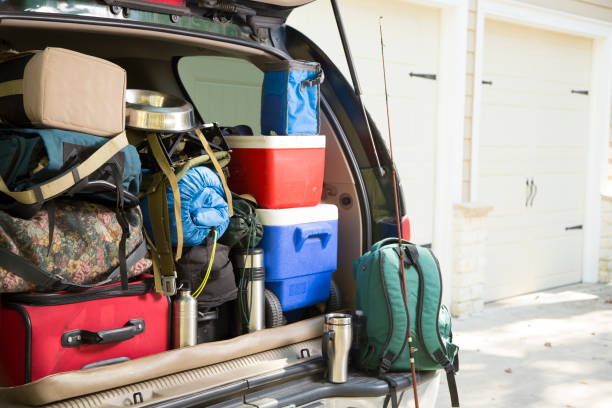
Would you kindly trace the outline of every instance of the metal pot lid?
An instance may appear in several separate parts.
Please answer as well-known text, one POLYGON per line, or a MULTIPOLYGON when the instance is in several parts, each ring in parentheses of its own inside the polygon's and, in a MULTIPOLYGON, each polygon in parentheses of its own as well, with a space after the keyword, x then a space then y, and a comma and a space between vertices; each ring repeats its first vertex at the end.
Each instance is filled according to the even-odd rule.
POLYGON ((157 132, 182 132, 194 129, 196 126, 194 115, 193 106, 187 101, 181 98, 159 92, 147 90, 129 89, 126 92, 126 127, 157 132))

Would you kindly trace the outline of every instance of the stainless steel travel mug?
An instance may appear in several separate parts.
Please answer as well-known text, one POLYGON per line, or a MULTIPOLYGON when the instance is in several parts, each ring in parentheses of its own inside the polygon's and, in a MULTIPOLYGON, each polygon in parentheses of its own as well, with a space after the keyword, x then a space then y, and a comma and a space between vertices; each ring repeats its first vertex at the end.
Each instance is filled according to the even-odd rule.
POLYGON ((327 360, 328 370, 328 380, 333 383, 343 383, 347 381, 349 356, 352 340, 352 318, 350 314, 336 313, 325 314, 324 323, 324 328, 322 349, 323 353, 327 360))
POLYGON ((173 328, 174 348, 179 348, 189 346, 197 345, 197 319, 198 317, 197 302, 191 295, 190 290, 181 289, 173 304, 173 328))
POLYGON ((264 251, 260 248, 255 248, 248 251, 243 250, 234 257, 236 271, 239 281, 239 288, 240 292, 239 307, 245 311, 245 314, 240 311, 240 315, 243 321, 247 316, 248 320, 243 322, 245 329, 249 332, 260 330, 265 328, 265 296, 264 298, 265 284, 264 251))

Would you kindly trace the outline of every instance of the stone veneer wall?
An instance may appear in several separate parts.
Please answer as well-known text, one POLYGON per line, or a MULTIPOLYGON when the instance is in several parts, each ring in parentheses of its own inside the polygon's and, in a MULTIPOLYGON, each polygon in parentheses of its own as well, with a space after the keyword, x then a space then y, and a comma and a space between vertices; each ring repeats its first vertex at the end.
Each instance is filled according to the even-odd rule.
POLYGON ((599 257, 599 281, 603 283, 612 283, 612 196, 602 195, 601 206, 600 252, 599 257))
POLYGON ((483 296, 486 267, 485 254, 487 231, 486 217, 493 207, 470 203, 463 203, 454 205, 454 240, 453 257, 452 296, 451 313, 455 316, 462 316, 484 310, 484 300, 483 296))

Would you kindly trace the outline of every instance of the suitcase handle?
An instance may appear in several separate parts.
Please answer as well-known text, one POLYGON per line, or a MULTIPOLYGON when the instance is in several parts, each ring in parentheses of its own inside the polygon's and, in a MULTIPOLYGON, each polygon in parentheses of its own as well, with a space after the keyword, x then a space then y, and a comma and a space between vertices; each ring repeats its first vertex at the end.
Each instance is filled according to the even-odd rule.
POLYGON ((144 319, 130 319, 124 327, 95 332, 77 329, 63 333, 61 340, 61 345, 64 347, 77 347, 86 344, 104 344, 120 342, 133 338, 135 335, 143 333, 145 329, 145 324, 144 319))

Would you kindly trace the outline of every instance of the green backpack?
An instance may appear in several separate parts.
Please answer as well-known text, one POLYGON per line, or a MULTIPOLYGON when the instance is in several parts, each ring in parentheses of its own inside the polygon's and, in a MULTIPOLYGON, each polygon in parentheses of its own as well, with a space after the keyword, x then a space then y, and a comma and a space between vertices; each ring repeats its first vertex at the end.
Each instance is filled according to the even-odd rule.
POLYGON ((398 238, 387 238, 373 245, 369 251, 355 261, 353 268, 356 281, 356 309, 362 311, 367 319, 366 325, 367 339, 365 339, 366 346, 362 351, 359 365, 368 370, 377 370, 382 378, 387 371, 411 371, 410 358, 408 345, 408 319, 412 333, 413 356, 416 370, 429 371, 443 368, 446 372, 453 407, 459 407, 458 397, 454 375, 458 368, 458 347, 452 343, 451 318, 447 308, 441 305, 442 288, 441 275, 438 262, 431 250, 403 241, 405 279, 408 305, 404 301, 401 288, 400 261, 398 238))

